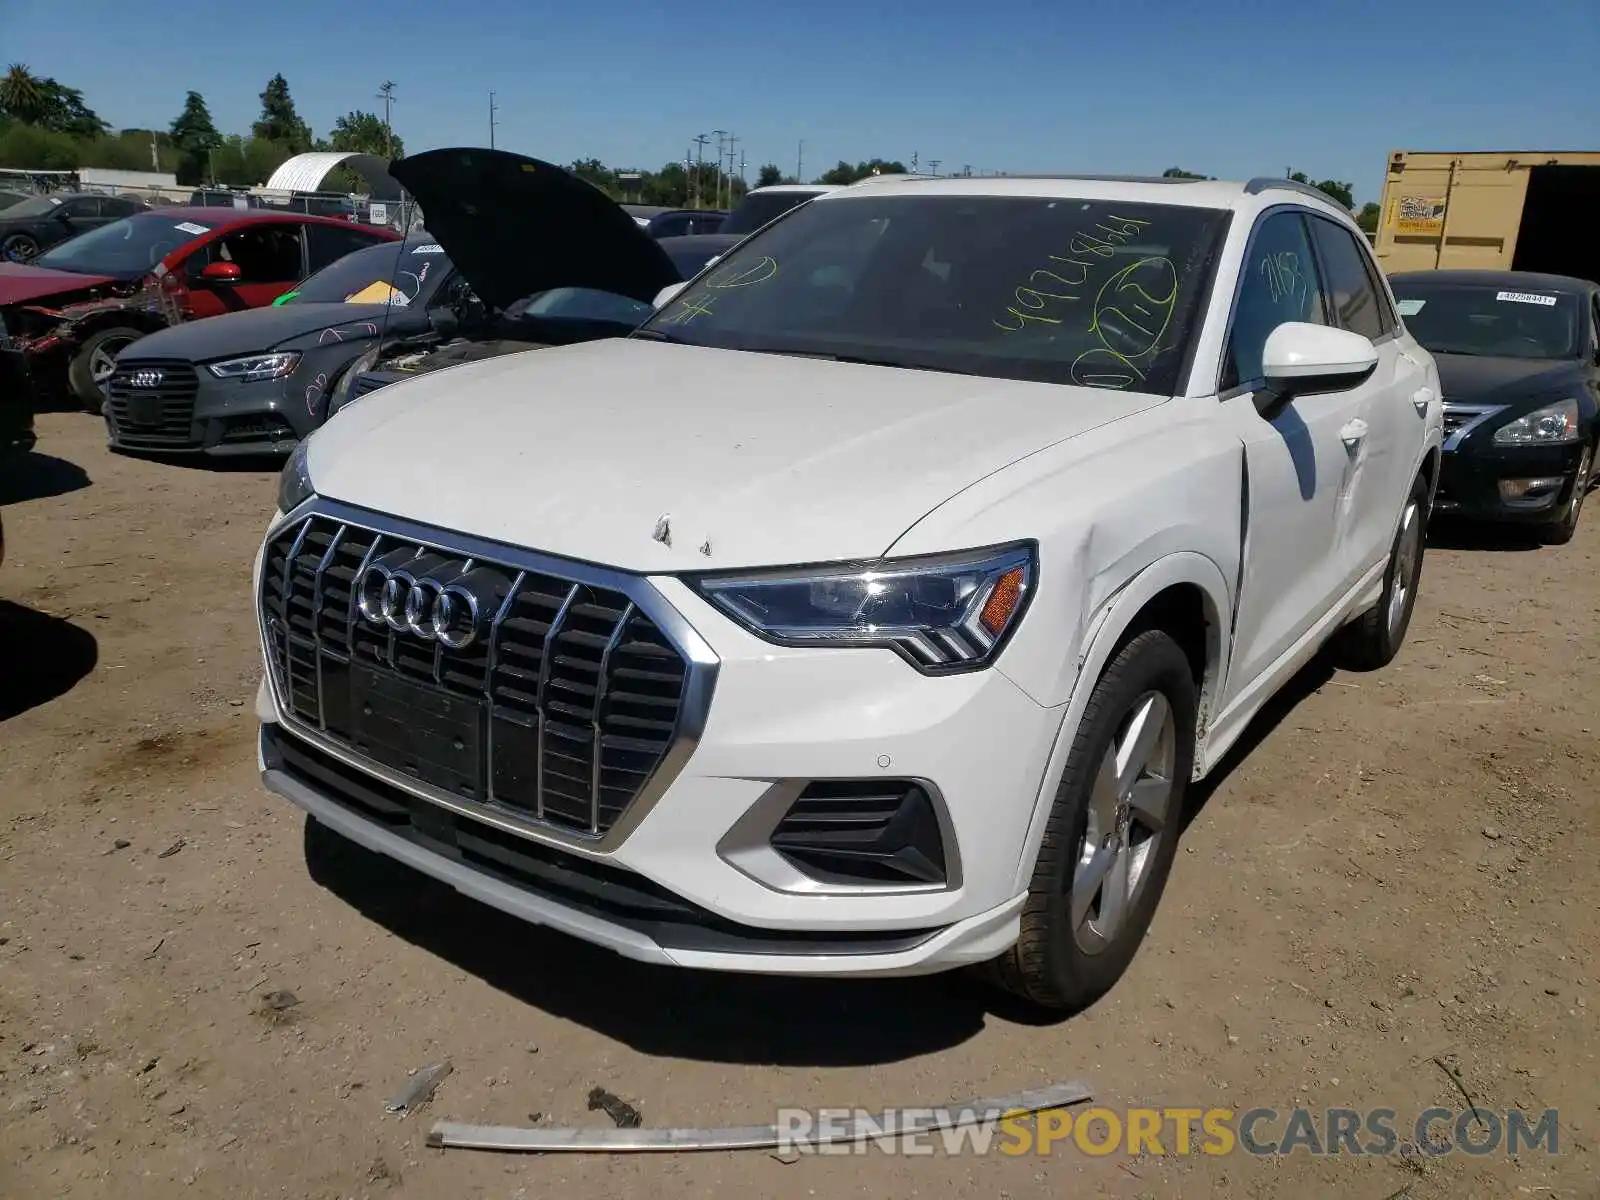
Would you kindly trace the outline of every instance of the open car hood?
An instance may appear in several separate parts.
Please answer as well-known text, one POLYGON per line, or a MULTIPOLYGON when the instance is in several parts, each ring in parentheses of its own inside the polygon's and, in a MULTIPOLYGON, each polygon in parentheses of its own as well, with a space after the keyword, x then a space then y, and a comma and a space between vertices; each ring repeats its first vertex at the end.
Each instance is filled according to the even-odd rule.
POLYGON ((391 164, 388 173, 420 203, 428 229, 476 293, 486 303, 503 310, 522 297, 559 287, 589 288, 627 296, 649 304, 660 289, 681 280, 670 258, 627 212, 598 189, 556 165, 504 151, 475 148, 445 148, 410 156, 391 164))

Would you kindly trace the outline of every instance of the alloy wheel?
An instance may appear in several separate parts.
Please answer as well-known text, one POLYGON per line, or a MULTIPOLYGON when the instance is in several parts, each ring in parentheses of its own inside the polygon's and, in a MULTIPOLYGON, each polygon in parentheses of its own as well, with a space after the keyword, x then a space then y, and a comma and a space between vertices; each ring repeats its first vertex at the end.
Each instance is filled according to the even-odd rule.
POLYGON ((1143 893, 1160 838, 1175 836, 1172 802, 1176 792, 1172 773, 1176 756, 1176 725, 1170 704, 1161 692, 1146 692, 1134 702, 1102 759, 1089 799, 1085 828, 1067 898, 1073 936, 1082 953, 1099 954, 1115 942, 1143 893))
POLYGON ((1405 620, 1408 601, 1412 590, 1418 558, 1421 550, 1422 534, 1419 506, 1414 502, 1408 504, 1403 514, 1401 528, 1396 547, 1394 569, 1386 615, 1386 620, 1391 636, 1397 636, 1405 620))
POLYGON ((116 338, 102 342, 92 350, 89 363, 91 379, 104 395, 115 368, 115 355, 131 343, 132 339, 116 338))

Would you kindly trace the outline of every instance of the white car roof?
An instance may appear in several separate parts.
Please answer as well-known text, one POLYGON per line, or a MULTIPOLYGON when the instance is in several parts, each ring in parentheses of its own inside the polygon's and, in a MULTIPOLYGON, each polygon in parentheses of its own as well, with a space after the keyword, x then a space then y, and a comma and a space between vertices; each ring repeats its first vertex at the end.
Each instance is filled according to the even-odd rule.
MULTIPOLYGON (((1134 202, 1220 209, 1255 209, 1287 200, 1319 206, 1348 218, 1351 214, 1330 197, 1309 186, 1290 181, 1262 178, 1248 182, 1111 176, 1022 176, 946 177, 883 175, 870 178, 872 196, 935 195, 1054 198, 1134 202)), ((861 194, 861 186, 835 188, 830 195, 819 197, 819 201, 840 202, 861 194)))
POLYGON ((795 192, 816 193, 824 193, 840 190, 842 185, 816 184, 796 184, 783 184, 769 185, 752 189, 746 194, 758 194, 795 192))

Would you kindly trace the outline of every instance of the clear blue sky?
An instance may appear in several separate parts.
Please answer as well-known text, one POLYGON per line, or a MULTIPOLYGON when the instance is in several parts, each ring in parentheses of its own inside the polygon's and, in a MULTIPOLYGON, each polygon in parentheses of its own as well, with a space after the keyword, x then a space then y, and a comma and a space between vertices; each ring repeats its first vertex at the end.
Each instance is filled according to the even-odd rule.
POLYGON ((1600 149, 1600 0, 1447 0, 1433 4, 1268 0, 1106 0, 1095 5, 1052 0, 848 0, 536 1, 298 0, 156 5, 129 0, 0 0, 0 56, 82 89, 90 105, 116 126, 167 126, 190 87, 203 93, 223 132, 247 132, 267 78, 282 71, 301 114, 321 136, 350 108, 374 109, 377 84, 397 82, 394 124, 409 150, 487 142, 487 91, 498 92, 498 145, 559 162, 593 155, 613 165, 653 168, 683 155, 692 136, 721 127, 741 135, 750 177, 767 160, 792 173, 802 138, 808 178, 843 158, 940 159, 941 170, 1154 173, 1172 165, 1232 179, 1293 168, 1355 183, 1358 202, 1376 198, 1389 149, 1600 149))

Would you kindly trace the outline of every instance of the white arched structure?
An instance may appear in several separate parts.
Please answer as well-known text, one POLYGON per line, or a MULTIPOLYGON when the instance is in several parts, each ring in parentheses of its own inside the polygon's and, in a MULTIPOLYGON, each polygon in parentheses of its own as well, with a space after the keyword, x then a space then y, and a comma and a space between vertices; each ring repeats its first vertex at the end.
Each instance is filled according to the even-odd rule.
POLYGON ((269 189, 309 192, 319 191, 326 176, 341 164, 355 170, 366 183, 371 199, 381 201, 397 201, 401 199, 401 188, 388 173, 388 160, 379 156, 354 152, 305 152, 292 157, 279 166, 265 185, 269 189))

